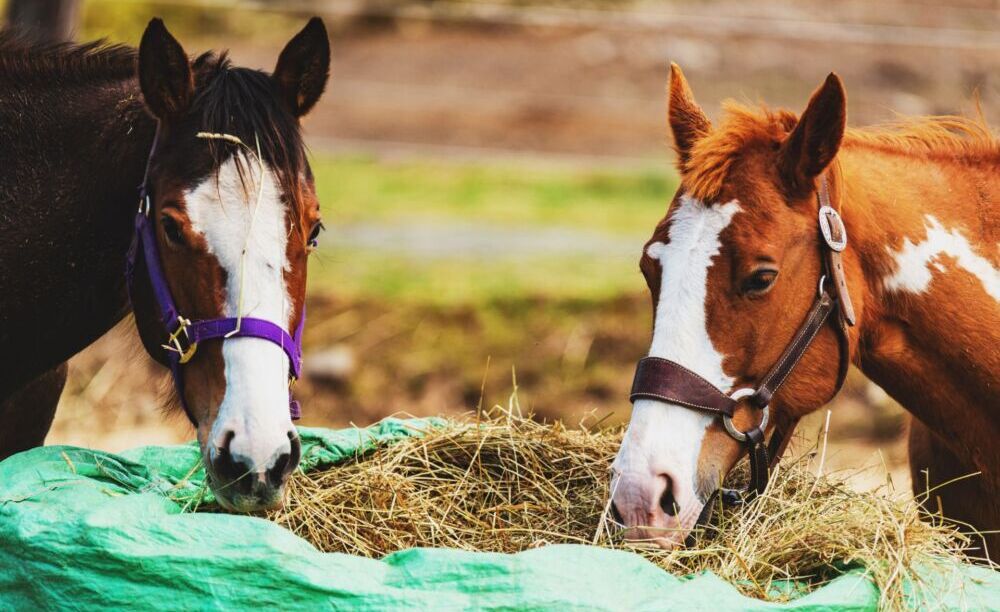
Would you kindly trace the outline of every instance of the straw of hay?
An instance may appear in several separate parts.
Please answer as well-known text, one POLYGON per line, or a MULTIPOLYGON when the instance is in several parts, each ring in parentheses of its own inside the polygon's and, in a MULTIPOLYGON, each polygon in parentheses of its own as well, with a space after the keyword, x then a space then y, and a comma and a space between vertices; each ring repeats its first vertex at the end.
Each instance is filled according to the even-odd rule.
POLYGON ((569 429, 558 423, 540 424, 507 409, 465 420, 450 420, 447 426, 381 448, 325 470, 296 475, 290 482, 285 507, 269 516, 321 549, 377 558, 397 550, 419 546, 511 553, 551 543, 579 543, 631 550, 676 575, 710 570, 752 597, 779 601, 801 594, 775 589, 777 580, 797 579, 814 589, 853 565, 861 565, 881 592, 880 608, 904 607, 904 581, 921 588, 913 566, 959 560, 968 539, 948 524, 922 522, 917 504, 884 490, 860 494, 834 478, 811 474, 808 457, 782 464, 766 494, 750 505, 716 512, 717 533, 700 532, 693 547, 669 551, 624 541, 607 512, 609 469, 623 432, 569 429))

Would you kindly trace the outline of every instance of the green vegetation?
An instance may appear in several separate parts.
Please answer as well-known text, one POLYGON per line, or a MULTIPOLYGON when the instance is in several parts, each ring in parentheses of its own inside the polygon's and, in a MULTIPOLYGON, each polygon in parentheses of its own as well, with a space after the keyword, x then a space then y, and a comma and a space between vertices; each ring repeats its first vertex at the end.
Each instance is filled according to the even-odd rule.
POLYGON ((593 171, 558 168, 534 169, 526 166, 469 164, 433 162, 379 163, 365 158, 316 156, 311 160, 320 197, 327 212, 341 222, 378 220, 400 222, 429 217, 473 220, 491 224, 548 225, 592 229, 628 236, 646 237, 662 215, 676 187, 676 179, 667 167, 644 171, 593 171))
MULTIPOLYGON (((345 297, 375 297, 421 303, 451 304, 480 302, 510 296, 600 299, 643 290, 644 285, 636 263, 638 256, 628 259, 605 260, 597 256, 576 256, 558 259, 541 256, 495 261, 476 259, 471 261, 458 254, 452 259, 412 259, 403 254, 384 255, 369 249, 324 249, 311 264, 309 286, 311 293, 332 293, 345 297)), ((636 254, 641 247, 641 241, 636 242, 636 254)))
POLYGON ((377 296, 447 303, 522 296, 598 299, 641 290, 643 283, 636 266, 639 250, 666 208, 677 181, 668 171, 613 172, 417 162, 387 164, 358 158, 318 156, 312 162, 329 231, 311 267, 310 288, 315 292, 333 291, 343 296, 377 296), (352 224, 381 227, 405 236, 408 227, 441 225, 445 240, 450 227, 464 234, 467 242, 499 236, 499 242, 491 252, 470 254, 459 245, 450 254, 446 248, 431 256, 407 252, 405 245, 388 244, 359 246, 348 243, 337 232, 349 232, 352 224), (503 237, 522 233, 537 236, 534 248, 519 251, 524 245, 505 246, 503 237), (546 245, 544 236, 538 238, 539 227, 558 233, 559 244, 546 245), (596 239, 607 240, 614 248, 593 244, 596 239))

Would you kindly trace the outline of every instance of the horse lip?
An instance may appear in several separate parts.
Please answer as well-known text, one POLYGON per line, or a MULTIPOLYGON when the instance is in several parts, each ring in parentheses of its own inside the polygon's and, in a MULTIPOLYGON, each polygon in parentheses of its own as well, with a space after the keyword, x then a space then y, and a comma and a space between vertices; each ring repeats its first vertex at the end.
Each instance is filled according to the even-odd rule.
POLYGON ((248 495, 241 493, 230 496, 220 492, 215 492, 216 501, 225 509, 232 512, 245 513, 259 513, 279 509, 284 505, 284 486, 277 489, 267 489, 255 487, 254 492, 248 495))
POLYGON ((654 545, 664 550, 671 550, 682 546, 686 544, 685 538, 678 537, 677 530, 679 527, 670 529, 662 527, 648 526, 638 526, 629 528, 626 532, 626 539, 638 544, 654 545))

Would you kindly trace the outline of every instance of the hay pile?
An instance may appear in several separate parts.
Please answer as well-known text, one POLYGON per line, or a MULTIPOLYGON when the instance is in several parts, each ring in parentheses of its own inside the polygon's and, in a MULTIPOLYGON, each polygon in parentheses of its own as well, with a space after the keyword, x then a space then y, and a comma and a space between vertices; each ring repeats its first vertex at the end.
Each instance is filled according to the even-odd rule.
POLYGON ((857 493, 835 479, 814 477, 807 457, 782 465, 768 493, 755 503, 716 513, 717 534, 701 532, 694 547, 670 552, 625 542, 606 511, 610 465, 622 433, 568 429, 559 424, 539 424, 507 410, 462 421, 449 421, 446 427, 387 446, 325 471, 297 475, 290 483, 285 507, 270 516, 320 549, 375 557, 413 546, 446 547, 480 551, 515 552, 551 543, 583 543, 632 550, 676 575, 709 570, 739 587, 745 594, 764 599, 788 598, 772 589, 774 581, 798 579, 814 587, 838 575, 847 565, 862 564, 882 591, 884 608, 903 605, 903 580, 913 577, 911 566, 955 559, 967 541, 951 527, 921 521, 916 504, 885 492, 857 493))

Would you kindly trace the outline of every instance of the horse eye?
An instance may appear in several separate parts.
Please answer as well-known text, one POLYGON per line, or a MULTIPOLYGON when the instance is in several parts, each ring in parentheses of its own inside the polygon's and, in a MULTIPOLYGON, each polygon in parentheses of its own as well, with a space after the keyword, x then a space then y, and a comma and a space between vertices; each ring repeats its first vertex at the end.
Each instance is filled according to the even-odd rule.
POLYGON ((317 222, 312 228, 307 242, 308 246, 315 248, 318 247, 318 238, 320 234, 325 228, 322 222, 317 222))
POLYGON ((179 225, 174 218, 164 215, 161 219, 164 234, 168 241, 178 246, 184 246, 185 242, 184 237, 179 225))
POLYGON ((764 295, 773 285, 778 275, 778 271, 771 269, 764 269, 756 271, 744 280, 742 284, 742 292, 747 295, 752 296, 764 295))

